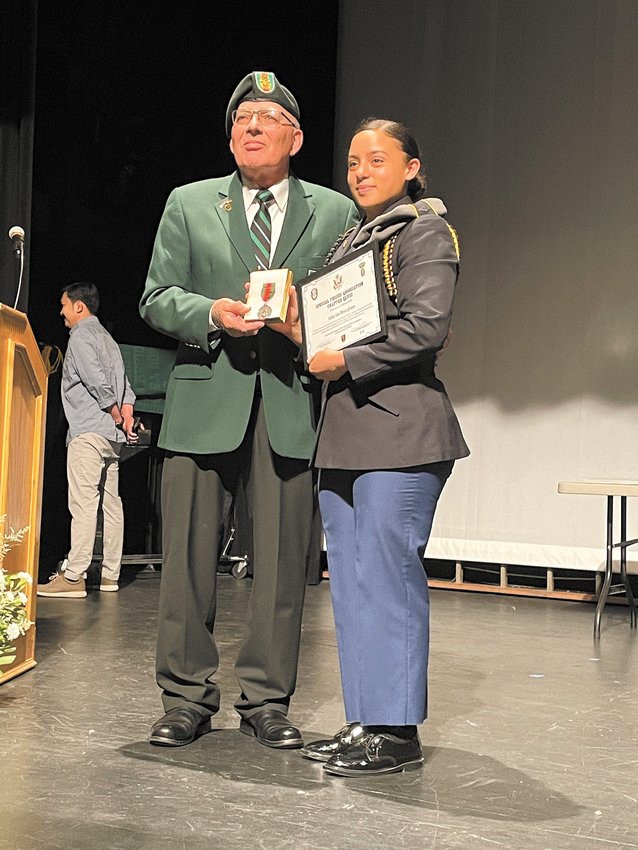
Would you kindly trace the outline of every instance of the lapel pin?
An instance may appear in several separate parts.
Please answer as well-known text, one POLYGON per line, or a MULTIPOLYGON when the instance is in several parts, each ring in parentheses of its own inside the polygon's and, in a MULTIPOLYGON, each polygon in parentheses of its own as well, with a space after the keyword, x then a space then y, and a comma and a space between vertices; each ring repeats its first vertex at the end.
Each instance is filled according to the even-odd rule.
POLYGON ((227 212, 230 212, 232 209, 232 201, 231 199, 227 199, 219 206, 227 212))

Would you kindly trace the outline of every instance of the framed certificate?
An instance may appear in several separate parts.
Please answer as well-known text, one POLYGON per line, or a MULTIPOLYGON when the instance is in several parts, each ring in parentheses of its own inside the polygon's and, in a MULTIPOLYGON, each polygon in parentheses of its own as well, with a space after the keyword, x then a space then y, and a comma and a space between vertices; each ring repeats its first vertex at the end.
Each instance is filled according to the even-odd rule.
POLYGON ((319 349, 328 348, 337 350, 383 339, 387 332, 385 311, 383 307, 383 289, 377 243, 360 249, 296 283, 303 336, 304 357, 307 362, 319 349))

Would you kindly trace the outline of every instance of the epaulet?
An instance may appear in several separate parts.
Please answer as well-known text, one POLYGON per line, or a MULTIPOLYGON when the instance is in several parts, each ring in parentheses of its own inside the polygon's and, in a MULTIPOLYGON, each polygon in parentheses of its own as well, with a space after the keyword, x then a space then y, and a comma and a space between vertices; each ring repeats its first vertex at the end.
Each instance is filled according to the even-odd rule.
POLYGON ((441 200, 437 198, 422 198, 414 206, 418 218, 422 212, 430 212, 441 218, 449 231, 454 245, 457 261, 460 261, 460 246, 457 232, 447 221, 443 216, 447 213, 447 209, 441 200), (425 204, 425 210, 423 206, 419 212, 419 204, 425 204))
POLYGON ((444 216, 447 212, 447 208, 440 198, 431 197, 429 198, 421 198, 415 205, 416 209, 419 210, 419 204, 425 205, 425 210, 422 206, 420 211, 426 212, 430 212, 438 216, 444 216))
POLYGON ((353 232, 356 228, 356 225, 353 226, 340 235, 339 236, 329 251, 327 255, 323 265, 326 266, 329 264, 332 258, 337 250, 343 243, 353 232))

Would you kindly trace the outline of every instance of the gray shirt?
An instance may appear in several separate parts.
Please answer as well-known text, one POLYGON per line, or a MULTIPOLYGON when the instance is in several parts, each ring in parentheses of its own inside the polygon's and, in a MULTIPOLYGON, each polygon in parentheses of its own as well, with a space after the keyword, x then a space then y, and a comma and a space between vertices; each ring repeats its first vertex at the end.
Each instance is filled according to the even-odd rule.
POLYGON ((62 372, 61 391, 63 407, 69 426, 67 442, 82 433, 96 433, 114 442, 125 442, 126 436, 116 427, 109 410, 113 404, 134 404, 136 397, 126 376, 121 352, 116 342, 95 316, 88 316, 70 329, 70 336, 62 372))

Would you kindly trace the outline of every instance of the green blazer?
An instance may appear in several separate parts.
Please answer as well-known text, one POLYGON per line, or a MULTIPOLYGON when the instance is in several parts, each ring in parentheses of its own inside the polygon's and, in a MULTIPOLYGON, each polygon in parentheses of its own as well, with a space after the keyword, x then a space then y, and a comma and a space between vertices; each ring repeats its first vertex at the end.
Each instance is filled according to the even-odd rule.
MULTIPOLYGON (((198 454, 229 452, 240 446, 248 424, 258 373, 270 443, 275 453, 292 458, 310 458, 314 441, 310 394, 304 390, 294 365, 299 351, 289 339, 265 326, 255 337, 235 338, 225 334, 209 334, 209 314, 212 301, 221 297, 244 299, 246 282, 256 263, 244 208, 240 176, 236 173, 175 188, 169 197, 159 226, 140 308, 141 315, 151 327, 180 341, 168 386, 159 446, 170 451, 198 454)), ((357 220, 356 208, 349 199, 329 189, 302 181, 291 175, 285 219, 273 260, 273 267, 291 268, 296 282, 321 267, 326 255, 339 236, 357 220)))

